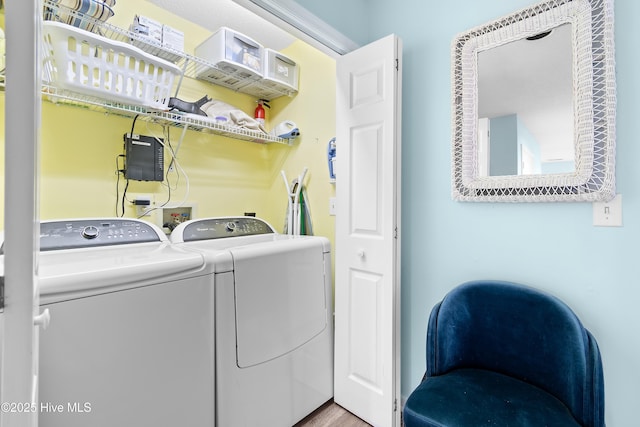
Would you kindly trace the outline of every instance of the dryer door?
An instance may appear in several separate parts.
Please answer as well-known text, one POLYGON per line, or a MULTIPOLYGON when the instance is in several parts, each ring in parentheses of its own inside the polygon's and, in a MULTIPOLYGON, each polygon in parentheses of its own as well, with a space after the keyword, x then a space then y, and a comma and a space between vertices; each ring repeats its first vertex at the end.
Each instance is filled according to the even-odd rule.
POLYGON ((312 339, 328 327, 328 311, 326 305, 323 253, 323 247, 320 240, 313 239, 274 241, 230 249, 234 260, 237 343, 237 363, 240 368, 247 368, 279 357, 294 350, 312 339))

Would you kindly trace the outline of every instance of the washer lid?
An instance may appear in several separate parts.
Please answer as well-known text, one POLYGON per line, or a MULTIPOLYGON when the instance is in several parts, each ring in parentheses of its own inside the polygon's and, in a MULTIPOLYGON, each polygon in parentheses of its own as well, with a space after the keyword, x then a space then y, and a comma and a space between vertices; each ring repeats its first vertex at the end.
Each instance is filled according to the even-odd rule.
MULTIPOLYGON (((122 218, 96 218, 92 219, 71 219, 44 221, 40 223, 40 253, 38 257, 37 276, 41 304, 57 302, 85 297, 209 274, 214 272, 202 254, 171 246, 167 238, 159 227, 142 220, 122 218)), ((4 255, 0 254, 0 275, 4 275, 4 255)))
POLYGON ((80 249, 59 250, 40 253, 37 277, 39 284, 41 303, 43 304, 85 297, 192 277, 201 276, 209 271, 202 254, 173 247, 167 242, 160 243, 148 243, 80 249))
POLYGON ((298 348, 318 335, 327 327, 329 315, 326 304, 326 296, 323 238, 311 239, 282 240, 231 248, 234 264, 237 337, 237 363, 240 368, 250 367, 279 357, 298 348))

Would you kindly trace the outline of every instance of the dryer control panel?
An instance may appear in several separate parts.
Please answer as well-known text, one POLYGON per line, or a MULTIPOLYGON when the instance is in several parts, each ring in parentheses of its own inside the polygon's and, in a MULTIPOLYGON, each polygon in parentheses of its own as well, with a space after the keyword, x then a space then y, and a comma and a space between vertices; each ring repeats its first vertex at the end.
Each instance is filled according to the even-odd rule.
POLYGON ((158 242, 167 240, 163 233, 151 224, 140 220, 119 218, 120 219, 88 219, 48 221, 40 223, 40 250, 44 251, 79 248, 84 248, 150 242, 158 242))
POLYGON ((172 233, 182 233, 181 237, 183 242, 202 240, 219 239, 223 238, 275 233, 275 231, 269 224, 262 220, 254 217, 221 217, 217 218, 211 218, 194 220, 184 223, 184 227, 178 227, 172 233))

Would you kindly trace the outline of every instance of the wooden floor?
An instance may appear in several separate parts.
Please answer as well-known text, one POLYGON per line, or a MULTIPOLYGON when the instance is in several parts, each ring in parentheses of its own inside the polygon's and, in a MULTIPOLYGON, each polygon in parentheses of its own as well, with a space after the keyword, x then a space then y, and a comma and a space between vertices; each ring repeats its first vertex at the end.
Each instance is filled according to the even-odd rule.
POLYGON ((371 427, 370 425, 338 405, 331 400, 319 408, 294 426, 295 427, 371 427))

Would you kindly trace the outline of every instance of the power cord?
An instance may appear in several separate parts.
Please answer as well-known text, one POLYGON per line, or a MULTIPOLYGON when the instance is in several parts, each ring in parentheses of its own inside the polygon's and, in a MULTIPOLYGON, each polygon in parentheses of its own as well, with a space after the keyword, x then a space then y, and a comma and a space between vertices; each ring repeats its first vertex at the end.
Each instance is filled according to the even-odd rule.
POLYGON ((120 154, 115 157, 116 168, 116 174, 117 178, 116 187, 116 194, 115 215, 117 218, 118 214, 118 206, 119 194, 120 176, 122 173, 123 175, 125 171, 124 164, 122 168, 118 163, 118 159, 122 158, 122 159, 126 158, 124 154, 120 154))
MULTIPOLYGON (((176 191, 182 174, 185 178, 186 186, 185 194, 182 200, 178 203, 169 207, 181 207, 186 201, 190 192, 190 188, 189 177, 180 164, 177 159, 176 153, 182 143, 186 133, 187 128, 186 124, 183 130, 176 150, 172 147, 170 136, 170 130, 168 125, 162 125, 162 130, 166 143, 153 132, 149 127, 149 123, 147 121, 147 128, 150 134, 163 148, 167 148, 171 156, 171 160, 168 167, 165 175, 165 179, 161 184, 167 188, 167 200, 160 205, 145 210, 138 218, 146 216, 153 211, 168 206, 172 197, 172 190, 176 191), (176 179, 173 189, 171 183, 170 172, 175 171, 176 179)), ((115 206, 116 216, 124 217, 125 213, 125 204, 127 200, 127 192, 130 180, 126 178, 126 183, 120 198, 120 175, 126 176, 126 162, 121 166, 119 163, 119 158, 126 159, 126 149, 123 144, 123 154, 116 155, 116 173, 117 177, 116 188, 116 204, 115 206)), ((135 125, 139 115, 136 115, 133 119, 131 129, 130 137, 133 138, 135 125)))
MULTIPOLYGON (((123 144, 123 154, 116 156, 116 172, 117 176, 116 191, 116 216, 124 217, 125 213, 125 208, 126 194, 128 189, 129 183, 129 179, 126 179, 126 182, 121 201, 121 207, 120 214, 118 214, 119 189, 120 183, 120 174, 126 174, 126 166, 120 167, 118 164, 118 157, 126 158, 125 152, 126 152, 125 144, 123 144)), ((132 139, 136 122, 140 114, 134 115, 131 128, 130 136, 132 139)))
MULTIPOLYGON (((169 174, 172 170, 176 170, 176 183, 173 190, 177 190, 177 186, 181 175, 184 176, 186 189, 185 190, 185 194, 183 198, 179 203, 170 205, 170 207, 180 207, 185 203, 190 193, 190 183, 188 175, 184 170, 178 161, 176 153, 181 145, 186 133, 187 126, 184 127, 176 150, 174 150, 171 142, 169 128, 165 124, 163 127, 163 136, 165 137, 166 143, 153 132, 149 127, 147 122, 147 129, 150 135, 155 138, 157 142, 165 148, 167 148, 171 156, 171 160, 168 167, 165 180, 167 181, 167 187, 170 195, 171 187, 169 179, 169 174)), ((170 197, 164 204, 153 209, 155 209, 169 205, 170 197)))

